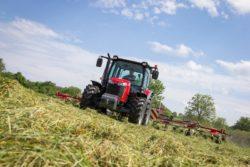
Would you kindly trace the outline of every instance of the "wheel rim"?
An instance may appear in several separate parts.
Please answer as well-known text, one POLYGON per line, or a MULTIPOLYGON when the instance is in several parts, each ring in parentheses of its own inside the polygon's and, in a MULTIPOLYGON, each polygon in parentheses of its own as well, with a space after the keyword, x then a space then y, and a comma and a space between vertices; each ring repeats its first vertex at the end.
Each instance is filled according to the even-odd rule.
POLYGON ((147 113, 146 114, 145 125, 147 125, 148 124, 151 113, 149 112, 147 113))
POLYGON ((144 116, 146 111, 146 105, 142 108, 144 108, 143 111, 140 112, 140 116, 138 122, 139 125, 141 125, 143 121, 144 116))
POLYGON ((140 116, 138 122, 139 125, 141 125, 143 120, 144 113, 145 112, 141 111, 140 116))

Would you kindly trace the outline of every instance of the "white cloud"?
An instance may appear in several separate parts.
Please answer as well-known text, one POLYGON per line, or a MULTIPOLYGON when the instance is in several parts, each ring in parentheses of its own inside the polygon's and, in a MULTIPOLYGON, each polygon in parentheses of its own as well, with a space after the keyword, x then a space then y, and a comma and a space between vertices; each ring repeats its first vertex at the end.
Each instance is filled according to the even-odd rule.
POLYGON ((183 57, 192 56, 198 57, 200 56, 204 56, 205 54, 204 52, 200 51, 195 51, 189 47, 183 44, 178 45, 174 48, 165 44, 159 43, 161 42, 151 41, 153 42, 148 42, 150 46, 150 48, 153 52, 166 55, 175 56, 183 57))
MULTIPOLYGON (((103 9, 108 9, 109 13, 114 13, 113 10, 116 9, 121 12, 117 12, 114 14, 120 13, 120 15, 127 17, 131 19, 131 18, 138 21, 145 20, 150 23, 153 24, 157 23, 156 24, 161 26, 165 26, 165 24, 163 21, 159 21, 157 16, 156 15, 162 14, 169 15, 174 15, 178 9, 187 7, 185 4, 177 2, 176 0, 159 0, 155 1, 149 0, 143 0, 139 2, 135 3, 132 3, 132 4, 125 0, 106 0, 108 1, 103 0, 99 0, 95 2, 95 6, 99 7, 103 9)), ((105 13, 108 10, 104 10, 105 13)))
POLYGON ((149 0, 145 0, 135 4, 134 2, 131 6, 132 9, 137 10, 150 10, 154 11, 155 14, 161 14, 174 15, 178 9, 182 8, 186 8, 187 7, 184 3, 180 3, 175 0, 159 0, 155 1, 149 0))
POLYGON ((15 72, 20 71, 26 75, 29 79, 33 80, 44 81, 49 80, 55 82, 60 85, 63 86, 75 85, 81 88, 88 83, 92 79, 98 79, 101 75, 100 69, 95 68, 95 61, 98 55, 85 50, 79 47, 64 41, 65 36, 57 33, 51 29, 39 23, 24 19, 15 19, 14 21, 6 23, 0 23, 0 45, 1 43, 0 55, 6 63, 7 69, 15 72))
POLYGON ((134 17, 135 15, 134 19, 137 20, 143 20, 144 19, 144 15, 145 14, 139 12, 135 13, 134 17))
POLYGON ((121 15, 122 15, 126 17, 131 18, 135 20, 140 21, 146 18, 147 17, 149 17, 149 14, 147 13, 143 13, 139 11, 134 11, 128 8, 125 8, 121 10, 121 15))
POLYGON ((173 15, 177 13, 175 12, 180 8, 186 8, 186 5, 182 3, 179 3, 175 0, 161 0, 157 1, 151 1, 151 5, 155 8, 153 8, 155 13, 157 14, 164 13, 169 15, 173 15))
POLYGON ((178 45, 176 49, 176 53, 181 56, 186 56, 190 55, 193 51, 191 48, 183 44, 179 44, 181 45, 178 45))
POLYGON ((158 7, 154 7, 154 13, 156 14, 160 14, 161 12, 161 11, 158 7))
POLYGON ((159 53, 166 54, 173 52, 173 48, 170 47, 170 46, 162 44, 158 42, 149 42, 151 50, 155 52, 155 53, 159 53))
POLYGON ((187 62, 186 65, 188 68, 194 71, 202 71, 208 73, 212 73, 213 71, 213 69, 209 67, 204 66, 200 64, 198 64, 195 62, 191 60, 187 62))
POLYGON ((131 10, 127 8, 124 8, 121 12, 122 15, 130 18, 133 17, 134 13, 133 15, 133 11, 132 13, 131 10))
POLYGON ((122 7, 125 7, 126 5, 126 0, 97 0, 95 3, 96 6, 103 8, 113 8, 120 7, 118 8, 122 7))
POLYGON ((36 37, 40 37, 40 36, 48 38, 58 38, 59 36, 57 33, 48 28, 44 25, 39 23, 29 21, 24 19, 18 18, 12 22, 11 23, 11 27, 8 27, 10 28, 6 30, 2 27, 0 28, 1 32, 8 31, 14 33, 16 34, 14 35, 23 35, 36 37))
POLYGON ((227 20, 228 18, 229 20, 229 15, 223 11, 222 10, 221 15, 222 17, 227 20))
POLYGON ((217 7, 219 5, 219 1, 217 0, 189 0, 192 4, 193 6, 203 10, 207 10, 208 13, 213 17, 219 16, 219 13, 217 7))
POLYGON ((248 0, 227 0, 227 1, 234 9, 237 13, 242 14, 249 14, 250 12, 250 1, 248 0))
POLYGON ((224 68, 233 74, 239 75, 242 76, 250 76, 250 61, 246 61, 242 60, 240 62, 234 63, 221 60, 217 60, 216 62, 222 67, 224 68))

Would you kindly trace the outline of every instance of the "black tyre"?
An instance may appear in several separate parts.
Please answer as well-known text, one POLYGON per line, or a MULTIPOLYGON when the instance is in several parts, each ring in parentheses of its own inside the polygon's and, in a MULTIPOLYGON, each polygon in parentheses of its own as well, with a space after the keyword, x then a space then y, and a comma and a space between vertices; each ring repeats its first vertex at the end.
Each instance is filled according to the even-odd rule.
POLYGON ((191 136, 192 135, 190 129, 188 130, 186 130, 185 133, 186 136, 191 136))
POLYGON ((151 111, 151 103, 150 99, 147 103, 146 109, 142 123, 142 125, 146 125, 144 126, 148 125, 149 121, 150 121, 151 111))
POLYGON ((88 85, 84 90, 80 103, 80 108, 82 109, 86 109, 87 107, 94 108, 95 108, 97 103, 100 92, 100 90, 98 86, 90 85, 88 85))
POLYGON ((215 143, 220 144, 222 143, 221 137, 220 136, 216 136, 215 139, 215 143))
POLYGON ((146 104, 146 98, 138 97, 135 97, 131 98, 131 99, 128 104, 130 110, 128 118, 128 120, 131 124, 132 123, 140 125, 142 124, 143 120, 147 105, 146 104))
POLYGON ((101 108, 97 110, 99 111, 98 112, 102 114, 107 115, 107 109, 105 108, 101 108))

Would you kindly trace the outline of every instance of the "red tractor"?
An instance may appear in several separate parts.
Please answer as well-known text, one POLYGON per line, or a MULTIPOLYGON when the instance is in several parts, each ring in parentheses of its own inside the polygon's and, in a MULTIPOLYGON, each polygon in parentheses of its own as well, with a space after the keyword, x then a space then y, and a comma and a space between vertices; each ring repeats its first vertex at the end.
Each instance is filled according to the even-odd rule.
POLYGON ((159 74, 157 66, 152 67, 146 62, 138 62, 120 58, 114 55, 112 59, 109 54, 106 56, 100 56, 97 60, 96 66, 101 67, 103 63, 103 59, 107 59, 106 67, 103 74, 101 83, 94 81, 85 88, 80 102, 80 107, 84 109, 88 107, 99 110, 105 113, 107 110, 119 112, 122 117, 127 116, 129 122, 136 124, 143 125, 147 125, 149 121, 151 113, 151 101, 153 96, 153 92, 148 89, 151 79, 157 79, 159 74))

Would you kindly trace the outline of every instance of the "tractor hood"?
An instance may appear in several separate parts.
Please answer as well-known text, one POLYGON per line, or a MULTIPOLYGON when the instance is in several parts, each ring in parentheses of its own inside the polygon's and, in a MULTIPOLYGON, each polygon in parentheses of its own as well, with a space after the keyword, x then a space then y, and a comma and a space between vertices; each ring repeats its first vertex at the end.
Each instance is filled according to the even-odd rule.
POLYGON ((109 79, 108 83, 107 90, 114 89, 116 90, 112 90, 113 94, 114 94, 118 95, 121 102, 125 103, 127 101, 129 93, 130 93, 131 85, 130 81, 125 79, 112 77, 112 78, 109 79))

